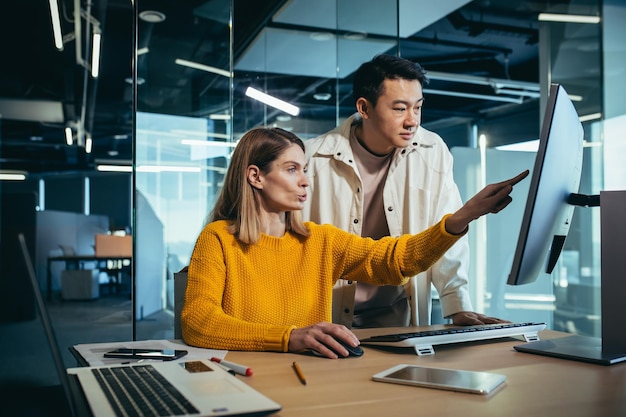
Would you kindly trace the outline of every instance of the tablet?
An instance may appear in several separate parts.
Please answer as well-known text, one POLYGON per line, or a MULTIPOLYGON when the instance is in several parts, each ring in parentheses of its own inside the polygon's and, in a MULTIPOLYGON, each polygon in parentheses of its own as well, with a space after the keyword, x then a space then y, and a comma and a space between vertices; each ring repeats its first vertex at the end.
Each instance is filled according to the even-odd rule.
POLYGON ((375 381, 393 383, 423 387, 457 391, 478 394, 488 395, 504 384, 506 380, 506 376, 501 374, 486 372, 426 367, 406 364, 400 364, 374 375, 372 379, 375 381))

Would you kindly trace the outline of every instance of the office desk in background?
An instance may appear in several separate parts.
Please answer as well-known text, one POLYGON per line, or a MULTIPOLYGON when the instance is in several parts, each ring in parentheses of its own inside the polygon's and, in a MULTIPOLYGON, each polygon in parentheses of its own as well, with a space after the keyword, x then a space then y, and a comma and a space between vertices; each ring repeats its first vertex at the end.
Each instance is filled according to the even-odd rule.
POLYGON ((86 255, 72 255, 70 256, 52 256, 47 258, 47 278, 46 282, 47 288, 47 299, 51 301, 52 293, 52 272, 51 267, 53 263, 58 262, 64 263, 64 269, 84 269, 84 264, 91 262, 97 262, 98 266, 91 269, 98 269, 110 275, 113 271, 117 273, 118 280, 121 280, 120 273, 125 270, 130 271, 132 256, 108 256, 86 255), (116 262, 116 267, 111 269, 108 265, 109 262, 116 262))

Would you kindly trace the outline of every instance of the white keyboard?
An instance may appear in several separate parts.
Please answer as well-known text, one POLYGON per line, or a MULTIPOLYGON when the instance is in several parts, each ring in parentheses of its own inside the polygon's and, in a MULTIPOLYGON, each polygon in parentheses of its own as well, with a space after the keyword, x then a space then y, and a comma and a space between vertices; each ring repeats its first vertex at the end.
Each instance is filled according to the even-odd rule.
POLYGON ((397 333, 374 336, 361 339, 360 342, 365 345, 374 345, 396 347, 413 347, 418 355, 434 355, 433 345, 438 345, 519 336, 523 336, 526 342, 539 341, 538 332, 546 328, 546 323, 527 322, 529 323, 511 323, 456 327, 448 327, 440 329, 403 333, 397 333))

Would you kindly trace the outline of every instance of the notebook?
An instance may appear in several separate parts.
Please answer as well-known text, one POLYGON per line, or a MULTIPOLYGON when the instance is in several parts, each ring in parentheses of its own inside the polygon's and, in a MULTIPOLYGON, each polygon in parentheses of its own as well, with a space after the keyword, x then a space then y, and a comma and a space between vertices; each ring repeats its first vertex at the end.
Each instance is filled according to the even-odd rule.
POLYGON ((154 415, 169 416, 181 415, 202 417, 206 416, 253 415, 271 414, 282 409, 280 405, 246 384, 241 378, 231 375, 217 364, 208 360, 191 360, 187 361, 139 363, 65 369, 46 306, 43 300, 30 255, 22 233, 18 237, 34 296, 58 375, 67 400, 67 406, 73 417, 86 415, 96 417, 129 415, 134 416, 154 415), (130 413, 121 411, 127 401, 132 401, 130 413), (117 399, 116 395, 127 395, 130 399, 117 399))

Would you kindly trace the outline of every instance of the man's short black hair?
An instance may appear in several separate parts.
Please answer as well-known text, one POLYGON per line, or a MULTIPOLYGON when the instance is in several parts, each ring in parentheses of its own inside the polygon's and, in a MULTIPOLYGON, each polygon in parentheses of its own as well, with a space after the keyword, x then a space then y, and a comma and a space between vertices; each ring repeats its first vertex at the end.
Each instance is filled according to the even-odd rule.
POLYGON ((423 86, 429 82, 426 72, 420 65, 405 58, 392 55, 381 54, 376 56, 370 61, 362 64, 355 73, 353 81, 353 98, 355 102, 361 97, 365 98, 375 106, 379 97, 382 93, 383 83, 384 79, 394 79, 417 80, 423 86))

